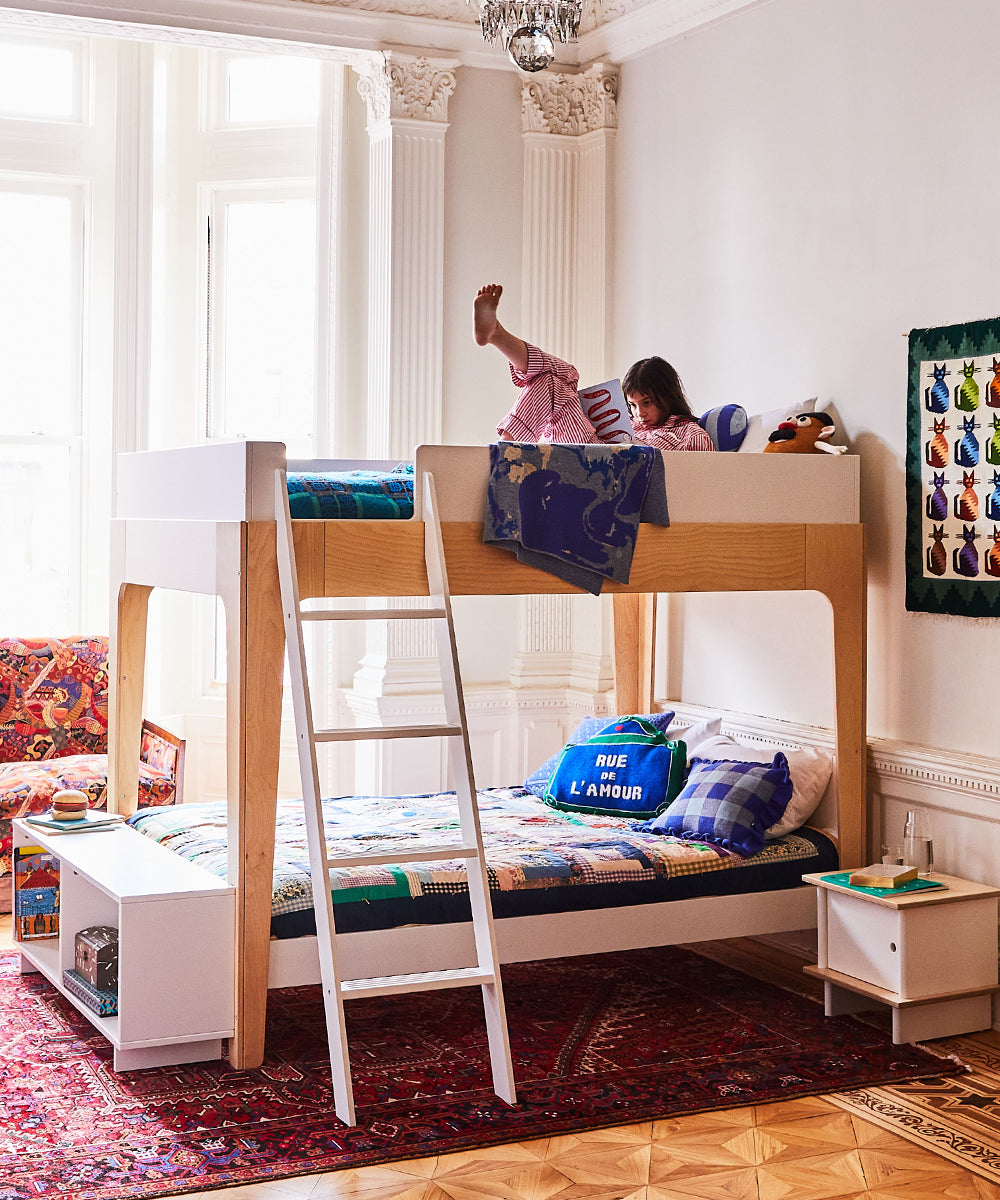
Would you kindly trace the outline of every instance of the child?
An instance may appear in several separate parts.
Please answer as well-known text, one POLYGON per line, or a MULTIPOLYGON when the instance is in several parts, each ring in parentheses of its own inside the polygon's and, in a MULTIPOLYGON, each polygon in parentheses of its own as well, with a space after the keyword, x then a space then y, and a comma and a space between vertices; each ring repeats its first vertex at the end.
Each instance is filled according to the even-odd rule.
MULTIPOLYGON (((480 288, 474 302, 474 337, 478 345, 493 344, 509 361, 512 380, 520 389, 518 399, 497 428, 498 438, 508 441, 593 444, 601 441, 582 410, 577 393, 579 374, 573 366, 545 353, 505 329, 496 317, 502 286, 489 283, 480 288)), ((623 379, 623 389, 632 409, 633 440, 662 450, 714 450, 711 439, 693 417, 675 369, 662 358, 654 357, 635 362, 623 379)))

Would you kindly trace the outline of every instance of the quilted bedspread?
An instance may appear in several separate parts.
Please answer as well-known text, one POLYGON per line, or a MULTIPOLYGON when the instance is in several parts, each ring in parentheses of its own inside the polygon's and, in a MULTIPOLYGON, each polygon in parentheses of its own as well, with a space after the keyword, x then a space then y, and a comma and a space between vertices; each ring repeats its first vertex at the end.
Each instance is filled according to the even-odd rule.
MULTIPOLYGON (((776 840, 750 859, 706 843, 641 832, 636 821, 556 811, 519 787, 480 790, 479 808, 492 892, 506 892, 649 880, 700 873, 738 870, 745 865, 799 858, 813 847, 793 835, 776 840)), ((388 798, 363 796, 323 800, 329 853, 357 854, 367 849, 383 852, 458 839, 459 827, 453 793, 388 798)), ((464 864, 457 860, 417 864, 336 868, 332 871, 332 893, 335 904, 467 892, 464 864)), ((222 802, 143 810, 129 819, 137 829, 223 878, 226 874, 226 805, 222 802)), ((302 801, 278 800, 272 915, 312 909, 312 900, 302 801)))

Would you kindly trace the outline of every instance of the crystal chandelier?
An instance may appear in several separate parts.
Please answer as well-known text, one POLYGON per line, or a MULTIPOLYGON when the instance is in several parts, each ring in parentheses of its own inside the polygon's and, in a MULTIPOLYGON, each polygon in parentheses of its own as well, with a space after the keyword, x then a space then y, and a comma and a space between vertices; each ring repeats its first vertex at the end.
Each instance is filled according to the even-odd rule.
POLYGON ((554 43, 575 40, 579 28, 584 0, 467 0, 478 3, 480 24, 485 41, 494 46, 501 45, 519 69, 528 72, 540 71, 548 67, 554 59, 554 43))

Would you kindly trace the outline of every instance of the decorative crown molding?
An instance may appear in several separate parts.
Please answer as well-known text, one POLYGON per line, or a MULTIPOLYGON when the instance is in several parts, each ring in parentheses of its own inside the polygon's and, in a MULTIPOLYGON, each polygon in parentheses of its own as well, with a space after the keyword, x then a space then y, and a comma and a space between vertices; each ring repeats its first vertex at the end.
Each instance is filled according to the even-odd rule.
POLYGON ((618 72, 604 63, 595 63, 584 72, 573 74, 554 72, 539 73, 522 84, 522 131, 576 136, 602 129, 617 128, 617 96, 618 72))
POLYGON ((300 3, 307 3, 317 7, 349 9, 429 19, 476 22, 476 8, 465 0, 296 0, 300 3))
MULTIPOLYGON (((79 32, 181 42, 226 39, 220 44, 253 46, 262 39, 283 44, 288 51, 297 45, 336 54, 353 49, 369 52, 394 46, 460 55, 464 65, 515 71, 505 55, 486 46, 478 32, 478 7, 463 0, 0 0, 0 22, 73 30, 79 32)), ((586 0, 579 41, 558 47, 560 62, 566 69, 598 61, 620 62, 741 11, 772 2, 768 0, 586 0)))

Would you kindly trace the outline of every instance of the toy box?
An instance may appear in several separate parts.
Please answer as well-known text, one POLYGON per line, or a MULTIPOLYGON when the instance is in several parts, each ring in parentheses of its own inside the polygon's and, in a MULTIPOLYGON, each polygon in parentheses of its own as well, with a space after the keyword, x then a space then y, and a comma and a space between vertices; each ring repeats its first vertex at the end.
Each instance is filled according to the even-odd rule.
POLYGON ((99 925, 86 928, 77 933, 75 939, 75 972, 94 988, 102 992, 118 993, 118 929, 109 926, 99 925))

